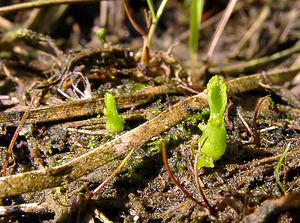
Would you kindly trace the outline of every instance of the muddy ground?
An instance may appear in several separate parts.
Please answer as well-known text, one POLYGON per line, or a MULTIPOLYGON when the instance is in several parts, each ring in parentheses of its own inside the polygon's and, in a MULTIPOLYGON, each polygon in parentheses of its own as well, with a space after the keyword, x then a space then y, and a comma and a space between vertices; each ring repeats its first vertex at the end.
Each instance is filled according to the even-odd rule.
MULTIPOLYGON (((143 60, 143 39, 138 31, 132 26, 124 9, 123 1, 69 1, 51 0, 33 5, 16 0, 0 2, 0 144, 1 158, 0 197, 0 222, 225 222, 300 222, 300 75, 300 0, 280 1, 247 0, 237 2, 223 31, 219 27, 228 3, 221 0, 206 1, 201 24, 197 63, 192 63, 188 46, 189 30, 189 1, 169 0, 159 22, 147 60, 143 60), (194 169, 195 158, 199 147, 198 142, 209 116, 206 85, 212 75, 221 75, 227 83, 228 103, 225 115, 227 135, 227 146, 225 155, 216 162, 214 168, 194 169), (103 115, 104 95, 108 92, 114 95, 119 113, 125 120, 124 130, 117 133, 106 130, 107 117, 103 115), (210 55, 215 30, 221 31, 221 35, 210 55), (99 28, 105 28, 105 38, 99 38, 99 28)), ((127 7, 133 20, 147 33, 145 17, 146 1, 127 1, 127 7)), ((160 1, 154 1, 157 8, 160 1)))

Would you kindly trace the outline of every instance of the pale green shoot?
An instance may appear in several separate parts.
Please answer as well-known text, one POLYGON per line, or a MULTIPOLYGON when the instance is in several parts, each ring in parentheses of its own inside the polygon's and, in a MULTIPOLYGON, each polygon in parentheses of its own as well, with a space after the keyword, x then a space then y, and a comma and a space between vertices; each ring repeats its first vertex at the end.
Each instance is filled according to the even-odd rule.
POLYGON ((189 49, 191 61, 191 69, 190 78, 189 78, 192 85, 196 85, 199 81, 201 73, 197 72, 196 72, 198 56, 199 38, 199 33, 201 21, 202 13, 204 5, 204 0, 191 0, 190 7, 190 26, 189 45, 189 49))
POLYGON ((283 162, 285 158, 290 147, 290 143, 289 142, 286 148, 282 154, 275 168, 274 173, 275 178, 276 182, 283 193, 284 195, 286 191, 285 189, 285 186, 280 182, 280 178, 279 173, 281 168, 283 164, 283 162))
POLYGON ((152 40, 157 27, 157 24, 161 16, 168 1, 169 0, 162 0, 162 1, 156 13, 155 12, 154 5, 152 0, 147 0, 147 3, 150 10, 151 15, 152 23, 149 30, 148 35, 147 42, 147 46, 150 50, 152 40))
POLYGON ((227 100, 226 83, 222 78, 218 76, 213 76, 210 80, 207 86, 208 94, 208 102, 210 110, 210 116, 205 130, 199 140, 198 144, 201 149, 201 155, 198 160, 198 168, 206 167, 213 168, 214 166, 214 162, 218 160, 222 157, 225 152, 227 144, 226 141, 226 130, 225 126, 224 115, 227 104, 227 100))
POLYGON ((190 10, 190 26, 189 45, 189 49, 192 57, 198 53, 198 49, 199 31, 201 22, 201 18, 204 4, 204 0, 193 0, 191 1, 190 10))
POLYGON ((99 40, 99 41, 103 43, 104 42, 105 42, 106 35, 107 31, 106 29, 102 27, 101 29, 100 27, 96 33, 97 37, 99 40))
POLYGON ((119 115, 117 109, 115 100, 113 95, 109 93, 106 93, 104 97, 105 107, 103 111, 103 112, 107 119, 106 126, 106 130, 110 131, 115 133, 123 131, 125 121, 123 117, 119 115))

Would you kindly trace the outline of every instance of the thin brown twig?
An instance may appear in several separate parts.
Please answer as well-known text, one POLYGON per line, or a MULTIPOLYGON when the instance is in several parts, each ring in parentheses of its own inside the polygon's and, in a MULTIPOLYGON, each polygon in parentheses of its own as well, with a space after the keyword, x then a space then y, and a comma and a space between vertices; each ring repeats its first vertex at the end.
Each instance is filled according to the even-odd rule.
POLYGON ((13 147, 22 128, 28 116, 33 103, 34 98, 29 105, 29 106, 24 113, 18 126, 16 129, 14 134, 11 140, 8 148, 6 152, 5 160, 4 160, 1 172, 2 177, 5 176, 6 176, 6 172, 8 165, 8 161, 9 159, 12 154, 13 147))
MULTIPOLYGON (((223 65, 219 67, 218 66, 214 67, 209 67, 208 70, 209 73, 216 75, 220 74, 233 75, 239 74, 256 68, 262 67, 268 65, 266 64, 274 63, 279 60, 283 59, 292 55, 300 52, 300 41, 299 41, 294 44, 294 45, 287 49, 285 49, 279 52, 274 53, 274 54, 246 61, 234 63, 233 64, 223 65)), ((297 67, 299 63, 295 61, 294 66, 291 66, 291 69, 297 67)))
POLYGON ((300 193, 298 192, 293 192, 276 199, 268 200, 254 210, 254 212, 244 217, 240 222, 244 223, 248 223, 250 222, 252 223, 267 222, 270 217, 273 216, 273 217, 290 210, 292 209, 295 210, 299 210, 300 208, 300 193))
POLYGON ((5 14, 12 13, 22 10, 45 7, 54 5, 65 4, 82 3, 86 3, 97 2, 100 0, 42 0, 38 1, 30 2, 15 4, 11 5, 2 7, 0 7, 0 13, 1 15, 5 14))
POLYGON ((279 38, 279 42, 282 43, 286 42, 288 36, 293 28, 295 22, 296 24, 297 18, 299 15, 299 9, 295 8, 289 12, 288 15, 287 21, 285 21, 286 23, 284 27, 285 27, 281 34, 280 34, 279 38))
POLYGON ((211 214, 215 216, 216 215, 216 211, 210 204, 206 197, 202 188, 200 184, 200 180, 198 174, 199 176, 198 169, 198 159, 201 153, 201 149, 203 144, 206 142, 207 138, 203 141, 203 142, 201 146, 199 146, 199 147, 194 160, 194 166, 193 170, 196 187, 203 200, 205 204, 209 210, 211 214))
POLYGON ((163 162, 170 177, 178 188, 179 188, 184 195, 198 204, 202 207, 206 209, 207 207, 202 203, 193 197, 190 193, 185 190, 179 181, 174 175, 168 163, 167 151, 166 146, 165 140, 163 140, 161 145, 162 155, 163 162))
POLYGON ((250 38, 262 25, 268 16, 270 12, 270 5, 268 2, 267 5, 264 6, 262 10, 258 16, 256 20, 252 25, 247 31, 237 45, 233 51, 231 57, 237 56, 241 49, 250 38))
POLYGON ((224 121, 225 119, 226 128, 230 130, 233 130, 234 127, 232 121, 230 119, 230 114, 233 108, 233 104, 234 105, 232 101, 230 99, 229 101, 225 111, 225 116, 224 121))
MULTIPOLYGON (((130 22, 135 30, 142 35, 143 39, 143 43, 141 59, 141 65, 147 65, 150 57, 149 48, 148 42, 149 42, 148 38, 149 34, 148 36, 141 27, 136 23, 131 14, 128 8, 126 0, 123 0, 124 6, 125 11, 130 22)), ((148 25, 150 24, 148 24, 150 20, 148 16, 146 16, 147 27, 148 25)))
MULTIPOLYGON (((201 23, 201 29, 202 31, 207 28, 210 27, 220 19, 223 13, 222 11, 221 11, 207 19, 208 20, 203 20, 203 18, 202 16, 201 23)), ((191 31, 187 30, 185 31, 174 38, 173 42, 182 42, 186 40, 189 36, 191 31)))
MULTIPOLYGON (((251 137, 253 137, 253 133, 252 130, 248 124, 244 119, 239 110, 237 110, 237 115, 240 119, 246 129, 247 129, 248 133, 250 133, 251 137)), ((253 141, 251 140, 253 139, 249 140, 249 141, 253 141)))
POLYGON ((263 103, 266 99, 268 99, 269 96, 264 96, 264 97, 259 99, 256 105, 254 115, 252 124, 253 126, 252 131, 253 129, 253 133, 254 143, 258 146, 260 146, 261 142, 260 144, 260 138, 259 131, 257 129, 257 121, 259 113, 259 111, 263 103))
POLYGON ((0 17, 0 27, 5 30, 11 30, 13 27, 13 23, 11 22, 7 19, 1 16, 0 17))
POLYGON ((227 23, 231 14, 232 14, 234 8, 238 0, 230 0, 230 1, 227 6, 225 10, 221 20, 217 27, 216 32, 215 32, 211 43, 207 54, 208 60, 209 62, 213 54, 217 44, 225 27, 225 26, 227 23))
POLYGON ((129 20, 134 29, 141 35, 144 37, 146 36, 146 34, 142 28, 136 23, 131 14, 128 7, 126 0, 123 0, 124 7, 125 13, 126 13, 129 20))
POLYGON ((90 193, 89 197, 91 198, 102 189, 119 173, 130 157, 135 150, 135 148, 133 148, 126 156, 122 161, 118 167, 112 172, 110 176, 105 179, 99 186, 90 193))

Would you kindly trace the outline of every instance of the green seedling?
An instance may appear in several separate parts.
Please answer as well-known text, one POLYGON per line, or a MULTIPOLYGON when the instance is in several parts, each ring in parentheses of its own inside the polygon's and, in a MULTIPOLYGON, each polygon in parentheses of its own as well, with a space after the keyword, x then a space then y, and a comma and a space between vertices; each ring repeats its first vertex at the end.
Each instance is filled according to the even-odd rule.
POLYGON ((225 82, 222 78, 218 76, 213 76, 210 80, 207 86, 208 94, 208 102, 210 110, 210 114, 208 122, 205 130, 199 140, 198 144, 201 149, 201 155, 198 160, 198 168, 207 167, 214 168, 214 162, 218 160, 222 157, 225 152, 226 146, 226 130, 225 126, 224 115, 227 103, 227 99, 226 86, 225 82))
POLYGON ((117 109, 115 100, 113 95, 109 93, 106 93, 104 97, 105 107, 103 111, 104 116, 105 115, 107 119, 106 126, 106 130, 110 131, 114 133, 120 132, 123 131, 125 121, 123 117, 118 114, 118 110, 117 109))
POLYGON ((154 34, 156 30, 158 22, 161 16, 168 1, 169 0, 162 0, 156 13, 155 12, 154 5, 152 0, 147 0, 147 3, 150 10, 151 15, 152 23, 150 27, 148 35, 148 39, 147 44, 148 48, 150 48, 154 34))
POLYGON ((150 16, 150 24, 146 24, 149 25, 147 33, 136 23, 129 11, 128 6, 126 2, 126 0, 123 0, 124 6, 124 8, 130 22, 137 32, 138 32, 142 35, 144 40, 142 53, 141 58, 141 64, 144 65, 148 65, 150 54, 149 52, 151 47, 152 40, 156 31, 157 27, 157 25, 163 12, 168 1, 169 0, 162 0, 156 12, 155 11, 153 0, 147 0, 148 8, 149 6, 150 16))
POLYGON ((281 168, 283 164, 283 162, 285 158, 290 147, 290 143, 289 143, 284 151, 280 157, 280 158, 275 168, 274 173, 275 178, 276 182, 284 195, 286 192, 285 187, 280 181, 280 173, 279 173, 281 168))
POLYGON ((96 33, 97 37, 99 40, 99 41, 103 43, 104 42, 105 42, 107 30, 104 28, 99 28, 96 33))
POLYGON ((146 36, 144 36, 144 43, 142 55, 141 60, 141 64, 146 65, 148 65, 149 59, 149 53, 151 46, 152 41, 157 28, 157 25, 160 18, 168 1, 169 0, 162 0, 157 11, 158 12, 155 12, 154 5, 152 0, 147 0, 147 3, 150 11, 151 19, 151 24, 148 31, 148 35, 146 36))

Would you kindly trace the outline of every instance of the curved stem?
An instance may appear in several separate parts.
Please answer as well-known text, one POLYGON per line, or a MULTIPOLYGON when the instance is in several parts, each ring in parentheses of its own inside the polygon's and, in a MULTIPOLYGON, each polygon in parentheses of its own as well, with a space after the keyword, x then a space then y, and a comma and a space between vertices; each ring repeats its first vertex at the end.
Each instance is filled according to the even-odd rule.
POLYGON ((162 150, 162 154, 163 162, 170 177, 178 188, 181 190, 184 195, 195 202, 201 206, 201 207, 206 208, 206 206, 204 205, 199 201, 193 197, 190 193, 186 191, 180 183, 178 179, 176 178, 172 172, 172 171, 168 163, 167 152, 165 140, 164 141, 163 139, 161 148, 162 150))

